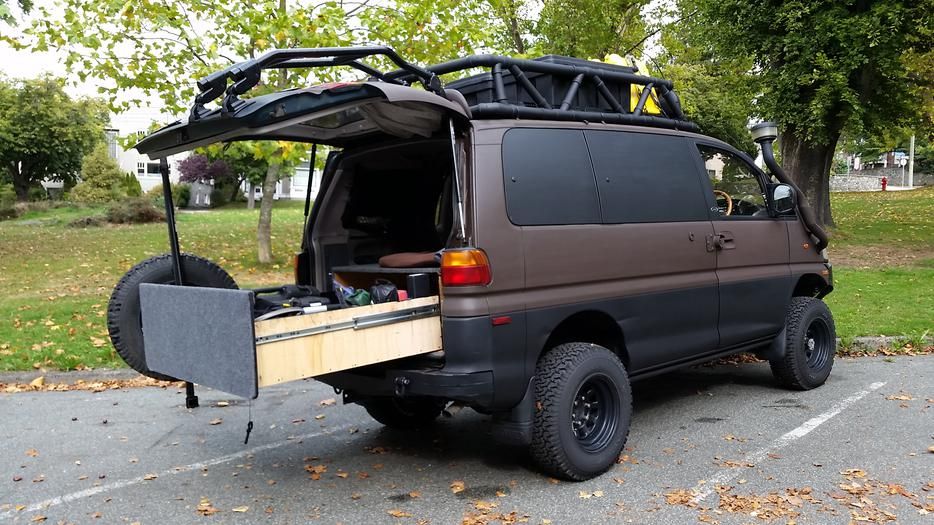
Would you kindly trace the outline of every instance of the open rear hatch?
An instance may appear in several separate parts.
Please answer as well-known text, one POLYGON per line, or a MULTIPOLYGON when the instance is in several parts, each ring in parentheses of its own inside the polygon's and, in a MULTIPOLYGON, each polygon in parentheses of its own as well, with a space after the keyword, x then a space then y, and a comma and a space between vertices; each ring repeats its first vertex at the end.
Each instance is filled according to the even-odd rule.
POLYGON ((362 141, 388 137, 403 138, 428 137, 446 127, 446 117, 453 116, 467 117, 465 107, 433 93, 401 85, 382 82, 362 82, 322 84, 306 88, 294 89, 246 99, 225 102, 221 107, 210 110, 193 110, 188 119, 175 122, 146 137, 135 146, 138 151, 153 158, 162 157, 214 143, 238 140, 280 140, 323 144, 340 147, 346 147, 362 141))

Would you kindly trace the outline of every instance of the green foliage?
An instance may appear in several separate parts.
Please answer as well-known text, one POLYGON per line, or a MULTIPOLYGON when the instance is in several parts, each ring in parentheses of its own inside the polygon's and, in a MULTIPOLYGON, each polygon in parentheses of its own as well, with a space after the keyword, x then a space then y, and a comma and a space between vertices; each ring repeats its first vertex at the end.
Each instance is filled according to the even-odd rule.
POLYGON ((13 184, 19 200, 27 200, 29 188, 45 180, 58 180, 73 183, 80 169, 82 160, 103 137, 103 124, 108 119, 105 107, 98 101, 90 99, 72 99, 62 89, 61 82, 49 77, 36 79, 11 81, 0 80, 0 165, 4 166, 5 175, 13 184))
POLYGON ((545 0, 542 6, 540 17, 534 31, 541 37, 534 47, 542 52, 566 55, 584 58, 602 59, 605 55, 613 53, 624 54, 632 53, 641 54, 638 45, 645 32, 646 25, 641 16, 641 8, 647 4, 649 0, 545 0))
POLYGON ((121 172, 118 164, 109 156, 106 148, 101 146, 94 149, 83 161, 81 171, 81 181, 70 191, 70 198, 76 202, 85 203, 104 203, 114 201, 126 196, 125 174, 121 172))
MULTIPOLYGON (((15 21, 11 10, 8 4, 7 0, 0 0, 0 22, 8 24, 13 24, 15 21)), ((17 0, 16 4, 23 13, 28 13, 32 8, 33 4, 32 0, 17 0)))
POLYGON ((36 185, 29 188, 28 193, 28 200, 31 202, 36 202, 49 200, 48 193, 45 188, 40 185, 36 185))
POLYGON ((221 207, 229 202, 229 194, 220 188, 214 188, 210 193, 210 207, 213 208, 221 207))
POLYGON ((775 119, 810 144, 834 144, 843 128, 877 130, 898 122, 917 120, 923 106, 914 96, 919 83, 930 85, 930 77, 921 80, 905 62, 907 52, 920 64, 925 64, 934 45, 933 0, 885 0, 870 2, 811 0, 776 2, 749 2, 745 0, 681 0, 682 12, 696 11, 696 38, 718 57, 745 56, 754 60, 754 71, 761 80, 761 95, 755 99, 758 113, 766 118, 775 119))
POLYGON ((16 217, 16 211, 14 206, 16 203, 16 194, 13 188, 12 184, 0 184, 0 220, 12 218, 16 217))
POLYGON ((184 208, 188 206, 191 198, 191 187, 189 184, 182 183, 178 184, 173 184, 172 189, 173 199, 177 207, 184 208))
POLYGON ((106 218, 108 222, 118 224, 140 224, 154 222, 161 222, 165 220, 165 215, 163 211, 155 207, 150 199, 136 197, 138 198, 130 198, 114 203, 108 207, 106 214, 106 218))
POLYGON ((142 191, 141 186, 137 177, 132 173, 126 173, 124 180, 124 184, 125 194, 129 197, 138 197, 142 196, 142 191))

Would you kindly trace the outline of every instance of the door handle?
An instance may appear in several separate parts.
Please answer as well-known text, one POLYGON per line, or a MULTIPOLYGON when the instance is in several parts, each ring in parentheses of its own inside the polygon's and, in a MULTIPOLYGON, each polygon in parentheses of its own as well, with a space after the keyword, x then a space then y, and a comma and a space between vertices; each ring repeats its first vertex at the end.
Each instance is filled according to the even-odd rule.
POLYGON ((735 249, 735 238, 731 232, 721 232, 716 235, 715 240, 716 248, 720 250, 728 250, 735 249))

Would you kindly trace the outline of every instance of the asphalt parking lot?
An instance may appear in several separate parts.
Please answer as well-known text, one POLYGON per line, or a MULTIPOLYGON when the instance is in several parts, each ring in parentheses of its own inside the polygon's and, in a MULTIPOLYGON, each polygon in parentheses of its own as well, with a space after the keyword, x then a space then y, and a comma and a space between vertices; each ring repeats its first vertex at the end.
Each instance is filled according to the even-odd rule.
POLYGON ((174 388, 0 394, 0 522, 95 523, 603 523, 797 523, 934 523, 934 372, 934 356, 840 359, 827 385, 812 392, 790 392, 776 387, 765 363, 697 367, 636 383, 632 433, 621 461, 605 475, 584 483, 559 482, 535 472, 523 451, 500 446, 488 439, 489 419, 466 408, 444 418, 433 429, 410 434, 384 429, 356 405, 343 406, 329 387, 309 380, 262 390, 252 409, 255 427, 248 445, 243 443, 249 409, 246 402, 201 389, 201 409, 185 410, 183 393, 174 388))

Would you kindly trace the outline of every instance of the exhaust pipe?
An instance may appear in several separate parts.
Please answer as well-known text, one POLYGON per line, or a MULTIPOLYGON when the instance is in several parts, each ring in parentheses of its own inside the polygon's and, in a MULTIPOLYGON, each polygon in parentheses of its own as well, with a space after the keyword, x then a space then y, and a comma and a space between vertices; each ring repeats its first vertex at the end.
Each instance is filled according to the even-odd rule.
POLYGON ((776 124, 772 122, 762 122, 751 127, 750 131, 754 141, 760 146, 765 164, 780 182, 791 186, 798 195, 797 204, 801 217, 807 229, 817 240, 815 247, 819 252, 828 246, 828 235, 817 221, 813 210, 801 190, 786 174, 774 157, 772 145, 778 134, 778 129, 776 124))

